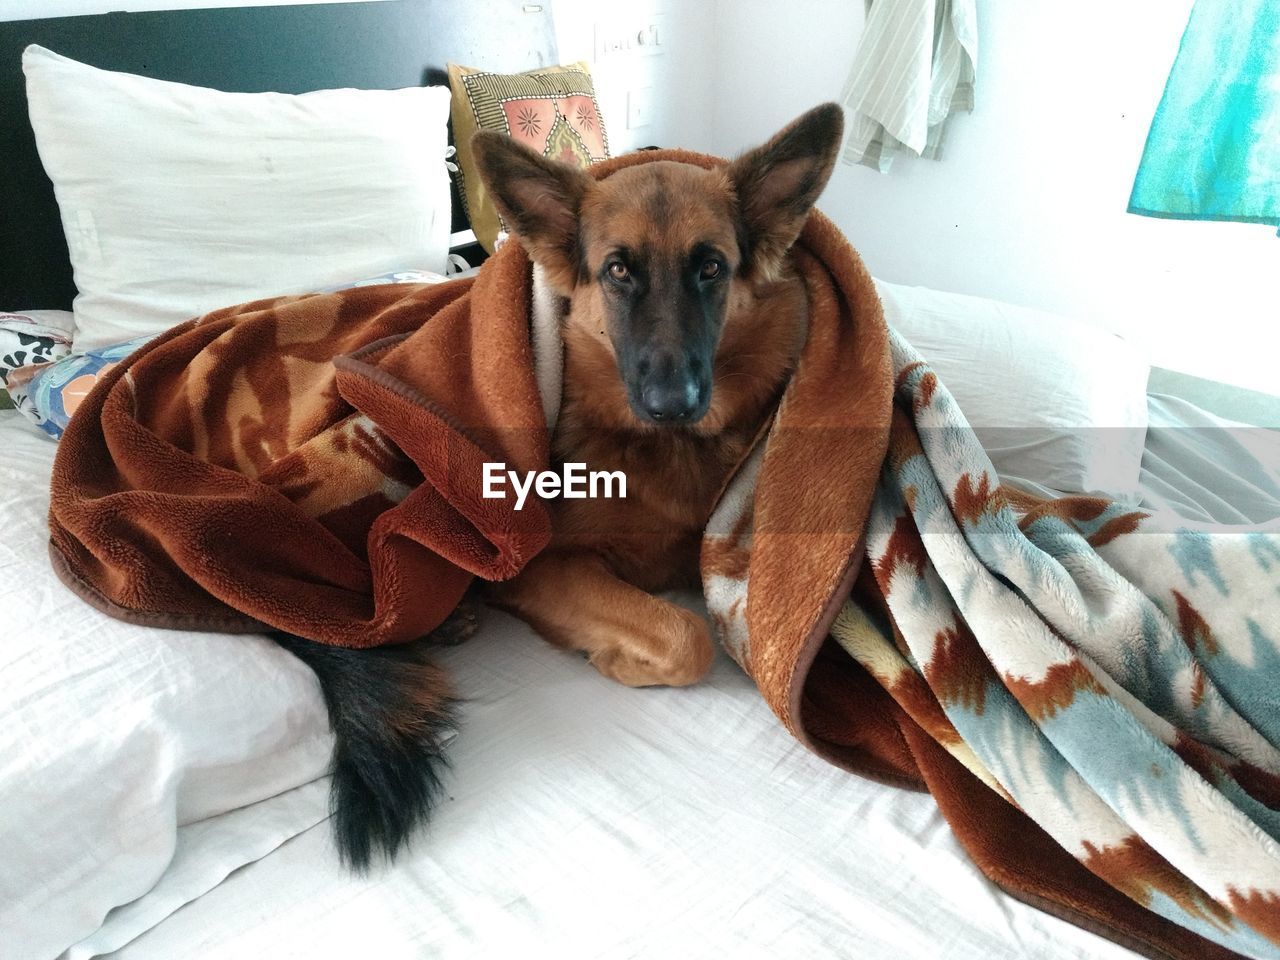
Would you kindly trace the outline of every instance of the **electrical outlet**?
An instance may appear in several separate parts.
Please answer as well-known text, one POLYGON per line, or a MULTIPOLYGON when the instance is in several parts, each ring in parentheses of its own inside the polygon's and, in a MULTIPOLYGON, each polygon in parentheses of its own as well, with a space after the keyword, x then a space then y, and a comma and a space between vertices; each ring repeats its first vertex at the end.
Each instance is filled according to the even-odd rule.
POLYGON ((597 22, 594 27, 595 33, 595 47, 594 54, 595 60, 599 61, 611 56, 615 56, 626 51, 626 35, 619 24, 597 22))
POLYGON ((653 107, 653 87, 644 87, 629 90, 627 97, 627 129, 632 130, 649 126, 652 121, 653 107))

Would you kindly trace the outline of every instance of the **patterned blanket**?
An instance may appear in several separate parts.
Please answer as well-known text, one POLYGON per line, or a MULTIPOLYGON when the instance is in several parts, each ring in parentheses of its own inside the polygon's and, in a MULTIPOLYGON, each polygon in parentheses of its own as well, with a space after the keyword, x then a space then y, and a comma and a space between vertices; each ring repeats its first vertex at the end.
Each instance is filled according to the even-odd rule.
MULTIPOLYGON (((930 790, 974 860, 992 880, 1014 895, 1159 958, 1280 957, 1280 529, 1237 536, 1154 528, 1152 518, 1097 498, 1038 500, 1005 490, 951 398, 920 356, 887 329, 867 270, 831 221, 814 213, 793 252, 810 301, 809 338, 768 430, 726 488, 703 538, 706 601, 722 640, 787 727, 806 744, 841 766, 904 787, 930 790)), ((149 624, 243 630, 271 627, 354 647, 412 638, 441 622, 473 576, 510 577, 547 541, 547 514, 540 504, 481 499, 483 462, 500 460, 523 471, 545 469, 561 382, 556 310, 518 244, 506 244, 471 282, 367 288, 232 307, 188 323, 124 360, 90 393, 62 439, 52 481, 51 532, 53 560, 70 586, 111 614, 149 624)), ((709 166, 720 161, 679 151, 650 151, 596 164, 593 175, 660 158, 709 166)))
MULTIPOLYGON (((847 604, 833 632, 837 641, 888 693, 907 718, 991 792, 1024 814, 1080 866, 1158 916, 1245 956, 1280 957, 1280 527, 1235 533, 1159 528, 1152 517, 1101 499, 1082 497, 1043 502, 1003 489, 952 399, 906 342, 893 339, 897 389, 894 432, 867 526, 867 566, 875 602, 847 604)), ((1171 955, 1213 956, 1207 945, 1173 932, 1171 942, 1155 944, 1171 955)), ((962 809, 950 818, 962 834, 975 832, 962 809)), ((1055 892, 1038 884, 1026 892, 1041 899, 1055 892)), ((996 840, 990 825, 978 829, 982 843, 996 840)), ((1088 917, 1092 904, 1070 905, 1088 917)))
MULTIPOLYGON (((735 614, 742 602, 712 604, 731 651, 783 708, 778 712, 799 737, 837 764, 888 782, 930 789, 964 846, 991 879, 1020 898, 1155 958, 1280 957, 1280 520, 1254 530, 1208 532, 1203 524, 1163 530, 1146 514, 1099 497, 1044 500, 1004 487, 950 394, 908 342, 890 333, 896 390, 889 441, 866 523, 859 575, 827 638, 783 659, 797 669, 777 687, 777 653, 769 637, 746 628, 735 614)), ((750 549, 752 493, 739 493, 740 512, 714 521, 750 549)))

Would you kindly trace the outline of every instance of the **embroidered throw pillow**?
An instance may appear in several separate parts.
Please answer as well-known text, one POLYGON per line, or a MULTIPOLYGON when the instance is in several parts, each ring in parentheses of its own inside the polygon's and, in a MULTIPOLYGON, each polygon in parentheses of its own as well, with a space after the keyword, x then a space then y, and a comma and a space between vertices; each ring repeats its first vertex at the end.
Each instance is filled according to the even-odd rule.
POLYGON ((478 175, 470 145, 471 137, 479 130, 495 130, 508 134, 546 156, 583 167, 609 157, 607 136, 587 63, 579 62, 571 65, 543 68, 519 74, 497 74, 449 63, 448 72, 452 94, 451 115, 459 165, 460 191, 473 230, 480 244, 491 253, 494 249, 498 233, 505 228, 478 175))

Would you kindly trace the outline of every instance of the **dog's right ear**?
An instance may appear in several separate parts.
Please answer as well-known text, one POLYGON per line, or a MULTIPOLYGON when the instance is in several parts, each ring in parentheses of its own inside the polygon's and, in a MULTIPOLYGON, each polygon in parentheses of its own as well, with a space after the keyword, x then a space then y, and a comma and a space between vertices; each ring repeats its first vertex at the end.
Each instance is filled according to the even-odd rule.
POLYGON ((506 135, 492 131, 479 131, 472 137, 471 146, 484 184, 507 225, 523 244, 532 260, 543 267, 551 284, 566 293, 574 287, 578 271, 578 214, 583 199, 592 184, 591 178, 581 170, 543 157, 506 135))

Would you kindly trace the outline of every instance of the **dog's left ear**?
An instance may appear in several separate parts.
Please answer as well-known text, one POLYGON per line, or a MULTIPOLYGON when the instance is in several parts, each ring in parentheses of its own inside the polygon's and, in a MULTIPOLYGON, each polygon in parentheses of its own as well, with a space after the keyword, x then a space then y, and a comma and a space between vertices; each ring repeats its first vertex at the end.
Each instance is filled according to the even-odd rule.
POLYGON ((807 112, 785 127, 765 144, 742 155, 729 166, 728 172, 738 198, 740 216, 748 247, 743 253, 744 274, 772 277, 802 228, 812 206, 824 188, 833 169, 843 134, 843 110, 837 103, 826 103, 807 112))

